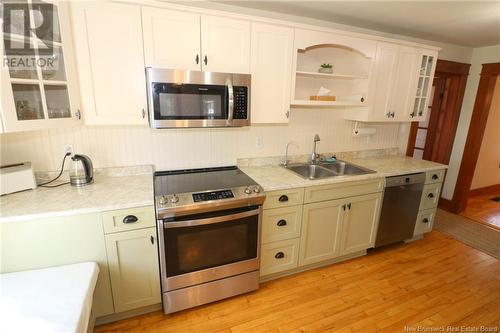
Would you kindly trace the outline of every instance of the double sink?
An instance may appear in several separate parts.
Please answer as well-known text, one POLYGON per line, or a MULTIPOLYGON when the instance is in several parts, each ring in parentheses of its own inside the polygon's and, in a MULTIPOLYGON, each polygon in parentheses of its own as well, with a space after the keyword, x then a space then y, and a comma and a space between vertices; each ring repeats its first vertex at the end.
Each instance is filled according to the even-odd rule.
POLYGON ((305 179, 315 180, 316 179, 322 179, 332 177, 350 175, 360 175, 364 174, 375 173, 375 171, 343 161, 338 160, 334 162, 321 162, 314 164, 309 163, 293 164, 282 166, 291 171, 305 179))

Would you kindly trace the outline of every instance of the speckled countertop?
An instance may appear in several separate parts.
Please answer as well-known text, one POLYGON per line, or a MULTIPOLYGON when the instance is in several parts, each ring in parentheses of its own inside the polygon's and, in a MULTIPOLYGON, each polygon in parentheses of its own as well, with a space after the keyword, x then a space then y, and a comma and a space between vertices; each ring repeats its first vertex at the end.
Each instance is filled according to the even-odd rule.
POLYGON ((145 174, 112 176, 104 174, 96 174, 94 183, 84 187, 78 188, 67 185, 54 188, 46 188, 40 187, 36 189, 0 196, 0 223, 61 216, 73 215, 144 206, 154 204, 153 188, 153 176, 150 172, 145 174))
POLYGON ((380 178, 391 176, 445 169, 447 166, 438 163, 410 158, 405 156, 383 156, 360 158, 342 158, 346 161, 376 171, 375 173, 353 176, 340 176, 322 179, 312 180, 305 179, 288 170, 280 166, 274 165, 248 166, 240 166, 240 169, 262 186, 265 191, 281 190, 282 189, 304 187, 345 182, 380 178))

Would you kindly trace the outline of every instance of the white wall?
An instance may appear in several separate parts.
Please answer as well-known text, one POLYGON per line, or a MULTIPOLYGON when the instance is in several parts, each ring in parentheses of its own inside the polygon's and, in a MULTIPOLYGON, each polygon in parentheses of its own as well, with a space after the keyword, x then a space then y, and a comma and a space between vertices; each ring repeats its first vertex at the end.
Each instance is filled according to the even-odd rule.
POLYGON ((336 110, 292 110, 289 125, 273 125, 226 129, 191 129, 153 130, 145 126, 84 126, 73 128, 48 130, 32 132, 1 134, 0 138, 1 142, 1 164, 7 164, 23 161, 32 161, 36 171, 47 171, 58 170, 64 153, 64 145, 72 144, 75 152, 89 155, 97 168, 103 167, 152 164, 159 170, 227 165, 234 165, 237 158, 283 155, 286 143, 293 139, 299 146, 290 146, 290 155, 311 153, 314 134, 318 133, 321 138, 318 148, 319 152, 363 150, 369 149, 406 147, 407 133, 399 134, 400 126, 396 124, 374 125, 377 129, 377 134, 369 137, 354 137, 351 132, 355 123, 342 119, 342 109, 336 110), (257 138, 262 138, 262 148, 256 145, 257 138))
POLYGON ((490 186, 500 184, 500 149, 498 145, 500 142, 500 133, 499 129, 500 123, 500 79, 497 79, 494 93, 482 142, 479 155, 471 186, 471 189, 476 189, 490 186))
POLYGON ((442 197, 448 199, 452 199, 456 183, 467 136, 480 77, 480 73, 482 68, 482 64, 487 63, 500 62, 500 45, 485 47, 473 49, 471 64, 462 107, 456 135, 450 160, 448 171, 442 192, 442 197))

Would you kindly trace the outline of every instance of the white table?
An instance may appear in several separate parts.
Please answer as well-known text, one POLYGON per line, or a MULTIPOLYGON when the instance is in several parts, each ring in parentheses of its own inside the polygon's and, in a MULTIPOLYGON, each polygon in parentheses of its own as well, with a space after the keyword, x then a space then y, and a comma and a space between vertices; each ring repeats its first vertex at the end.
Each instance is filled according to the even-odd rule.
POLYGON ((34 332, 41 333, 85 333, 89 324, 94 290, 97 280, 99 269, 96 263, 88 262, 34 270, 0 274, 0 332, 30 333, 34 332))

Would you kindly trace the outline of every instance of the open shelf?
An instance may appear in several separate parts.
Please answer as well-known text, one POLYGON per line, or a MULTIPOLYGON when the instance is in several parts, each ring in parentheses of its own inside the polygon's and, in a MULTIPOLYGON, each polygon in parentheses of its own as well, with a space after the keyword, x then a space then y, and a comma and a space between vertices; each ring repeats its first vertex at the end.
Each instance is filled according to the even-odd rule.
POLYGON ((361 75, 339 74, 332 74, 315 72, 301 71, 296 71, 296 77, 299 78, 312 78, 333 79, 366 79, 369 77, 366 75, 361 75))
POLYGON ((324 107, 345 106, 366 106, 366 103, 362 102, 350 101, 326 101, 304 100, 295 100, 292 102, 292 106, 313 106, 324 107))

